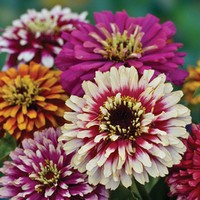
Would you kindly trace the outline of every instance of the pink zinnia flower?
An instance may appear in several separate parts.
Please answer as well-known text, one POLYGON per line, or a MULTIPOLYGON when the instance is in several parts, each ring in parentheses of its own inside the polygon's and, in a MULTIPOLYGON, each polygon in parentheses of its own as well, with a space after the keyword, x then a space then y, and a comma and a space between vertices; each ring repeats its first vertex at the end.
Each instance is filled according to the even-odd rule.
POLYGON ((149 181, 148 174, 153 177, 164 176, 168 173, 168 168, 180 162, 181 156, 186 150, 185 145, 180 141, 179 137, 188 138, 188 134, 185 128, 186 124, 191 123, 190 110, 186 107, 177 103, 183 95, 182 91, 178 91, 172 92, 173 88, 171 83, 165 83, 166 76, 161 74, 150 82, 154 74, 154 70, 145 70, 143 75, 139 80, 137 71, 134 67, 126 68, 120 65, 119 70, 113 66, 109 71, 103 73, 99 71, 96 72, 95 80, 96 84, 89 81, 84 81, 82 86, 85 93, 83 98, 73 95, 66 101, 66 105, 71 108, 75 112, 65 112, 64 117, 73 123, 64 125, 61 129, 64 134, 58 139, 61 141, 67 141, 64 147, 67 155, 76 150, 76 154, 73 156, 71 164, 81 172, 87 171, 89 183, 96 185, 100 183, 111 189, 117 188, 120 182, 126 187, 132 186, 132 174, 136 180, 142 184, 149 181))
POLYGON ((55 129, 50 128, 40 132, 35 132, 34 139, 25 139, 22 143, 23 148, 17 148, 9 154, 13 161, 5 161, 3 166, 0 171, 6 175, 0 178, 0 185, 4 187, 0 187, 0 198, 14 197, 10 199, 29 199, 40 200, 44 199, 49 200, 56 200, 60 199, 67 200, 83 199, 92 200, 107 200, 109 196, 109 191, 105 189, 105 187, 101 185, 95 186, 88 184, 87 176, 86 174, 82 174, 70 166, 71 158, 74 154, 66 155, 63 149, 63 142, 58 142, 58 138, 61 134, 60 128, 55 129))
POLYGON ((101 13, 94 13, 96 24, 97 25, 85 24, 70 34, 63 33, 63 38, 68 41, 63 47, 61 52, 55 59, 55 65, 63 72, 61 80, 63 88, 69 93, 81 96, 83 92, 81 89, 81 84, 83 80, 93 80, 96 69, 102 72, 109 70, 113 65, 118 68, 119 66, 124 65, 128 67, 133 66, 138 70, 140 75, 143 74, 144 69, 155 69, 154 77, 161 73, 165 73, 167 80, 177 85, 179 85, 183 83, 185 77, 188 76, 188 72, 182 69, 178 69, 178 65, 182 65, 184 62, 183 58, 187 53, 174 52, 183 45, 179 43, 173 43, 171 39, 176 31, 174 24, 170 21, 166 22, 161 25, 158 18, 150 14, 145 17, 139 17, 137 18, 129 17, 125 11, 116 13, 115 15, 108 11, 104 11, 101 13))
POLYGON ((1 52, 7 52, 8 56, 5 64, 2 70, 6 70, 11 67, 17 67, 19 63, 28 63, 32 60, 36 62, 44 65, 47 67, 52 67, 54 64, 54 57, 60 52, 61 48, 66 41, 61 37, 61 32, 70 32, 76 28, 80 24, 84 21, 86 16, 87 16, 87 12, 84 12, 79 15, 75 13, 72 13, 69 8, 60 9, 62 7, 57 5, 49 11, 46 9, 42 9, 40 13, 33 9, 28 11, 20 17, 20 19, 14 21, 11 27, 7 27, 0 38, 0 48, 1 52))
POLYGON ((198 125, 192 124, 192 135, 189 136, 188 140, 184 140, 185 146, 186 144, 187 149, 180 164, 179 165, 175 165, 172 169, 173 173, 168 176, 166 180, 170 188, 169 196, 177 196, 177 200, 200 200, 200 124, 198 125))

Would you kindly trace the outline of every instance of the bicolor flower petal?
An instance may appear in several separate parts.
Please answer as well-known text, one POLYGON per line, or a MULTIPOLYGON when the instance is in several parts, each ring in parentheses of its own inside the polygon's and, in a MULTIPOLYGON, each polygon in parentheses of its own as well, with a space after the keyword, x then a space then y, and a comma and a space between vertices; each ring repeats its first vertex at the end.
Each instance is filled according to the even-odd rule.
POLYGON ((4 136, 5 131, 7 131, 14 136, 17 141, 20 142, 26 137, 33 137, 33 133, 37 130, 41 130, 50 127, 57 127, 62 125, 67 121, 63 119, 64 112, 70 109, 64 104, 68 97, 60 84, 60 76, 61 72, 53 70, 42 65, 32 62, 28 65, 21 65, 18 70, 11 68, 9 70, 0 72, 0 138, 4 136))
POLYGON ((54 60, 55 56, 59 53, 66 40, 61 37, 61 32, 67 32, 69 33, 82 23, 86 21, 87 12, 83 12, 79 15, 76 13, 71 12, 70 8, 66 8, 62 9, 61 6, 57 5, 50 10, 43 9, 39 12, 33 9, 29 10, 18 19, 12 22, 12 26, 7 27, 0 38, 0 48, 1 52, 9 53, 6 60, 6 64, 3 66, 3 70, 7 70, 11 67, 17 68, 21 64, 27 64, 31 61, 34 61, 43 65, 50 67, 54 66, 54 60))
POLYGON ((200 177, 199 179, 200 170, 200 125, 192 124, 191 128, 192 132, 192 133, 187 140, 185 138, 182 142, 186 145, 187 149, 180 164, 174 166, 171 170, 171 172, 169 176, 167 176, 166 181, 168 185, 170 188, 169 196, 177 196, 177 200, 199 200, 200 198, 200 177))
POLYGON ((72 159, 71 164, 81 172, 86 172, 89 176, 89 183, 96 185, 99 183, 104 184, 107 188, 116 189, 121 181, 125 187, 129 187, 132 183, 132 176, 142 184, 149 181, 148 176, 157 177, 164 177, 168 172, 168 168, 175 164, 179 164, 183 153, 187 150, 180 138, 188 138, 189 134, 184 127, 191 122, 190 110, 186 107, 178 103, 183 94, 181 90, 172 92, 173 88, 171 83, 165 83, 166 76, 161 74, 154 78, 155 70, 146 70, 140 79, 136 68, 120 66, 118 70, 116 67, 111 67, 110 71, 104 72, 96 71, 95 83, 88 81, 84 81, 82 85, 85 94, 82 98, 72 94, 65 104, 74 111, 65 113, 64 117, 71 122, 62 126, 62 131, 63 135, 59 137, 59 141, 66 141, 64 148, 67 155, 74 151, 76 152, 72 159))
POLYGON ((58 138, 61 134, 60 128, 54 129, 55 128, 44 129, 41 133, 38 131, 34 133, 34 139, 25 139, 22 143, 22 148, 17 148, 9 154, 13 161, 5 161, 3 166, 0 171, 6 175, 0 178, 0 185, 4 187, 0 187, 0 198, 7 198, 12 197, 12 199, 38 199, 55 200, 59 199, 68 200, 82 199, 93 200, 108 200, 109 195, 109 191, 105 189, 105 186, 99 184, 95 186, 89 184, 87 176, 85 173, 81 173, 71 167, 70 162, 74 153, 67 155, 63 149, 63 142, 58 142, 58 138))

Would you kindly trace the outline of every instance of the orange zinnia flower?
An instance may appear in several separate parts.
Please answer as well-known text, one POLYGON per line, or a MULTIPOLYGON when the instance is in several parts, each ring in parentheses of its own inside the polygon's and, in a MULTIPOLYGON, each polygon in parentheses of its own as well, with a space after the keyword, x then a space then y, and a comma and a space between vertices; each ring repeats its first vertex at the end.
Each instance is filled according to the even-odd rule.
POLYGON ((200 97, 193 98, 193 95, 195 91, 200 85, 200 59, 197 63, 197 67, 191 66, 190 65, 187 69, 189 73, 189 75, 185 80, 185 82, 182 89, 185 95, 185 100, 189 102, 191 104, 195 104, 193 105, 200 103, 200 97))
POLYGON ((57 127, 63 125, 67 121, 63 119, 64 111, 68 110, 68 107, 64 104, 68 97, 59 82, 61 71, 55 71, 42 65, 31 62, 30 65, 21 65, 18 71, 16 69, 12 68, 4 72, 0 72, 0 138, 4 136, 5 131, 7 131, 14 136, 18 143, 22 141, 25 138, 33 136, 33 132, 37 130, 41 130, 50 127, 57 127))

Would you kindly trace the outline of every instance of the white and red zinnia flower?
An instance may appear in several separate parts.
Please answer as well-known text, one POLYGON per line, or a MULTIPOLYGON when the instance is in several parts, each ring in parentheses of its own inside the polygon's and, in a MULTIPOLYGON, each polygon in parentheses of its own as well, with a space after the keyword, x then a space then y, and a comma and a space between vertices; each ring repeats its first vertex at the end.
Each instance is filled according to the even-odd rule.
POLYGON ((95 23, 97 24, 93 25, 86 23, 74 30, 69 34, 63 32, 63 38, 68 42, 63 46, 62 50, 55 59, 55 66, 64 72, 61 75, 61 83, 65 91, 74 95, 82 96, 83 92, 81 86, 83 80, 93 80, 96 70, 103 72, 108 71, 113 65, 117 68, 122 65, 128 67, 135 66, 141 76, 145 69, 155 69, 154 77, 159 74, 165 73, 167 81, 173 82, 174 84, 179 85, 183 83, 185 78, 189 73, 185 70, 177 68, 178 66, 183 64, 186 53, 180 52, 175 52, 183 45, 180 43, 173 43, 172 38, 176 31, 174 24, 170 21, 160 24, 158 18, 148 13, 145 17, 137 17, 139 18, 130 17, 125 11, 121 12, 116 12, 116 15, 109 11, 103 11, 100 13, 94 13, 95 23))
POLYGON ((3 166, 0 171, 6 175, 0 178, 0 185, 4 187, 0 187, 0 198, 5 198, 14 197, 10 199, 18 199, 41 200, 43 199, 48 200, 75 200, 79 199, 92 200, 108 200, 109 195, 109 191, 105 189, 105 186, 101 185, 93 186, 88 183, 87 175, 79 172, 70 166, 71 159, 74 153, 67 155, 63 149, 63 142, 58 142, 58 137, 62 134, 60 128, 55 129, 50 128, 40 132, 38 131, 34 133, 34 139, 27 139, 23 140, 22 145, 23 148, 17 148, 9 154, 13 161, 5 161, 3 166))
POLYGON ((13 21, 12 26, 7 27, 0 38, 0 48, 1 52, 7 52, 8 56, 5 64, 2 70, 6 70, 11 67, 16 67, 20 64, 29 63, 31 60, 44 65, 47 67, 52 67, 54 64, 54 60, 55 56, 59 53, 62 47, 66 41, 60 36, 63 31, 69 33, 73 30, 76 29, 79 24, 86 21, 87 12, 83 12, 79 15, 76 13, 71 12, 70 8, 66 8, 62 9, 58 4, 49 11, 46 9, 42 9, 40 13, 33 9, 29 10, 24 14, 17 20, 13 21))
POLYGON ((76 151, 71 164, 81 172, 87 171, 89 178, 89 183, 96 185, 99 183, 106 185, 106 188, 116 189, 121 181, 125 187, 129 187, 132 183, 132 174, 136 180, 142 184, 149 181, 148 174, 153 177, 164 176, 168 173, 168 168, 180 162, 181 158, 181 154, 185 153, 186 148, 179 138, 187 138, 189 135, 184 127, 191 122, 190 111, 187 107, 177 103, 183 95, 182 91, 178 91, 172 92, 173 88, 171 83, 165 83, 166 76, 161 74, 153 80, 154 70, 145 70, 142 77, 138 79, 138 72, 134 67, 128 68, 120 66, 118 71, 116 67, 112 67, 109 71, 103 73, 99 71, 96 72, 95 80, 96 84, 89 81, 84 81, 82 85, 85 94, 83 98, 73 95, 66 101, 66 105, 76 112, 65 112, 64 117, 73 123, 65 124, 62 128, 63 135, 59 139, 59 141, 68 141, 64 144, 64 148, 67 154, 76 151))
POLYGON ((169 196, 177 196, 177 200, 200 200, 200 124, 196 125, 197 124, 192 124, 191 129, 192 129, 192 133, 187 140, 185 138, 183 141, 187 148, 187 149, 182 159, 180 164, 176 165, 171 169, 171 173, 170 174, 166 179, 167 184, 170 188, 169 196))

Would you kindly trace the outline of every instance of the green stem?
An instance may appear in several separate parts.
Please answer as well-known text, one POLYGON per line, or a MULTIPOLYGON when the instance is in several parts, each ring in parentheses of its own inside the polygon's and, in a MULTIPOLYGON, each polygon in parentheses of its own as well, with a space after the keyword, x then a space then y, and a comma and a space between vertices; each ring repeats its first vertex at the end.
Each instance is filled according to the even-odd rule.
POLYGON ((142 198, 135 183, 134 177, 132 181, 131 191, 135 194, 136 194, 138 198, 142 200, 142 198))
POLYGON ((139 183, 133 178, 133 180, 132 184, 131 189, 138 197, 139 198, 142 200, 151 200, 151 199, 148 194, 144 186, 139 183))

